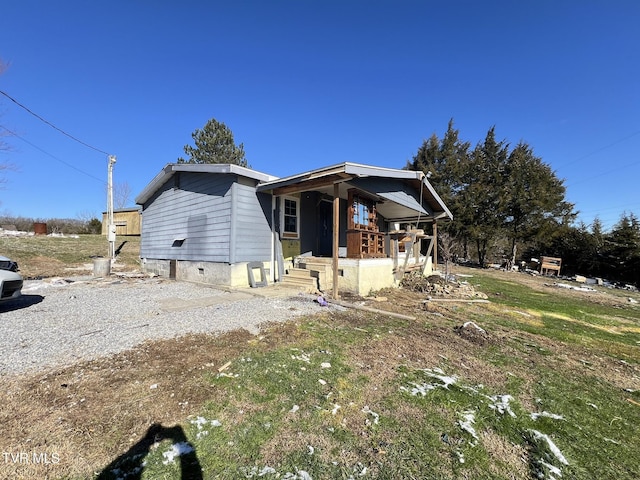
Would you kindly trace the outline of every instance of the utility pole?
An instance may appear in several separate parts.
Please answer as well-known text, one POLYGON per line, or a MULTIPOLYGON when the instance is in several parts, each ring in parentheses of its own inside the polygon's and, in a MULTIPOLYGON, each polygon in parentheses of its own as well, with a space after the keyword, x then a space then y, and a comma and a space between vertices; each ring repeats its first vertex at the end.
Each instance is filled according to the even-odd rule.
POLYGON ((109 245, 109 256, 111 260, 115 260, 116 227, 114 223, 113 198, 113 166, 116 162, 116 157, 113 155, 108 155, 108 177, 107 210, 107 219, 108 223, 107 234, 109 245))

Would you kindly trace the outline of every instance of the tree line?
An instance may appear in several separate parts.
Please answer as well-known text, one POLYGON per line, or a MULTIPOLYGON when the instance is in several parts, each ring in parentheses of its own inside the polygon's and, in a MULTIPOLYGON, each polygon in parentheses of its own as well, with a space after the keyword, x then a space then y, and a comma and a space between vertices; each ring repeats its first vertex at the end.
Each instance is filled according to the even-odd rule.
POLYGON ((453 221, 440 227, 445 233, 446 245, 442 245, 444 254, 471 261, 485 267, 488 263, 500 263, 507 267, 520 262, 528 262, 543 255, 561 257, 563 262, 563 274, 580 274, 640 284, 640 223, 634 213, 624 213, 618 223, 608 232, 604 232, 600 221, 596 219, 590 228, 582 222, 576 225, 577 211, 565 198, 566 188, 548 164, 535 154, 532 147, 522 140, 513 147, 505 140, 497 140, 494 126, 489 129, 484 140, 475 145, 461 139, 451 119, 442 139, 435 134, 423 142, 411 160, 407 162, 406 168, 425 172, 436 191, 455 216, 453 221))
POLYGON ((94 217, 79 218, 73 219, 63 219, 53 218, 47 219, 16 216, 4 215, 0 217, 0 228, 8 230, 10 229, 22 232, 34 232, 34 223, 45 223, 47 227, 47 233, 52 234, 63 234, 67 235, 82 234, 101 234, 102 226, 102 222, 98 219, 94 217))

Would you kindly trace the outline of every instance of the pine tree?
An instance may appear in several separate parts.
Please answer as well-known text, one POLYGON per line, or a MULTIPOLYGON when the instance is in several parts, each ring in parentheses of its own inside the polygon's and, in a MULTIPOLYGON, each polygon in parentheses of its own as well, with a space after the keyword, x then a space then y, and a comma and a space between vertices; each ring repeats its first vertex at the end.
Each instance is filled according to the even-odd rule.
POLYGON ((197 129, 192 133, 192 137, 195 143, 195 147, 188 145, 183 146, 185 153, 190 157, 186 160, 182 157, 178 159, 178 163, 213 164, 236 164, 245 167, 247 166, 243 144, 242 143, 236 146, 232 132, 226 125, 212 118, 206 124, 202 129, 197 129))

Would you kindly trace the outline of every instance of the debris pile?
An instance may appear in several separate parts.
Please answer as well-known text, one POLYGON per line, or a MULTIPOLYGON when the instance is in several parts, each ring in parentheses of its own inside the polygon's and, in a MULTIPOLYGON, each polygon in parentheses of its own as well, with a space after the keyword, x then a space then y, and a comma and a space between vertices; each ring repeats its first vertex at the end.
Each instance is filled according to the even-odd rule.
POLYGON ((458 298, 479 299, 488 299, 487 295, 474 289, 474 287, 467 282, 463 282, 457 281, 452 275, 447 279, 439 275, 433 275, 426 277, 419 271, 416 270, 405 274, 401 282, 401 286, 406 289, 416 292, 429 294, 431 296, 458 298))
POLYGON ((483 346, 491 342, 491 338, 486 330, 478 326, 476 323, 469 321, 460 326, 454 327, 454 331, 461 337, 469 341, 478 345, 483 346))

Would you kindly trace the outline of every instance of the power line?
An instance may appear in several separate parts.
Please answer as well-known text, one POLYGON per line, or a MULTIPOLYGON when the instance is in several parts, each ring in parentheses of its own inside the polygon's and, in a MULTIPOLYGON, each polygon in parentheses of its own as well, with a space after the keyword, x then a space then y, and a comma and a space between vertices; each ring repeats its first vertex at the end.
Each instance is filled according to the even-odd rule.
POLYGON ((103 180, 89 173, 84 171, 65 161, 57 157, 34 144, 6 127, 0 124, 0 128, 2 128, 8 132, 12 135, 20 139, 34 148, 45 154, 50 157, 79 172, 101 183, 106 184, 103 180))
POLYGON ((561 167, 566 167, 573 164, 578 162, 595 154, 605 150, 625 141, 639 134, 640 134, 640 130, 637 131, 611 143, 605 146, 599 148, 593 151, 575 159, 567 163, 558 165, 561 167))
POLYGON ((0 89, 0 93, 6 97, 17 105, 25 110, 32 115, 61 133, 79 143, 89 148, 105 155, 109 155, 109 153, 92 146, 92 145, 86 143, 71 135, 64 131, 31 110, 27 107, 16 100, 5 92, 0 89))
POLYGON ((640 164, 640 161, 636 161, 631 163, 614 168, 616 169, 611 168, 604 171, 572 182, 565 185, 567 187, 575 186, 577 184, 592 180, 596 178, 615 173, 618 174, 620 170, 640 164))

